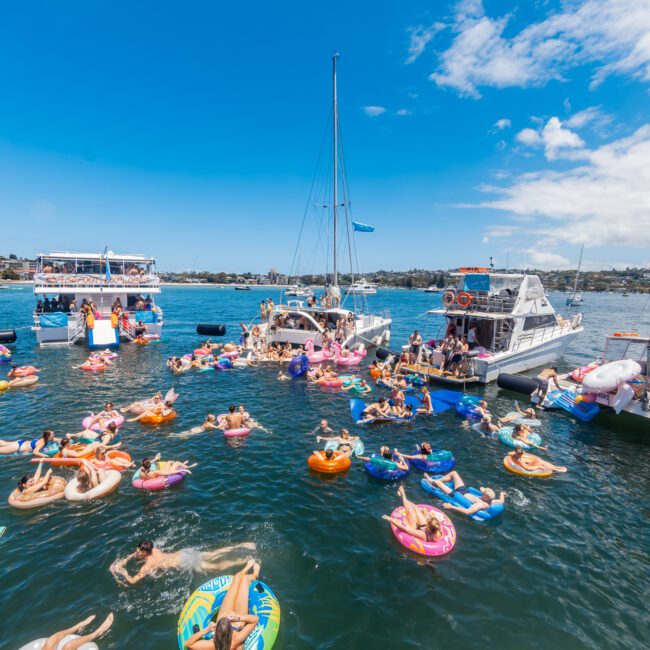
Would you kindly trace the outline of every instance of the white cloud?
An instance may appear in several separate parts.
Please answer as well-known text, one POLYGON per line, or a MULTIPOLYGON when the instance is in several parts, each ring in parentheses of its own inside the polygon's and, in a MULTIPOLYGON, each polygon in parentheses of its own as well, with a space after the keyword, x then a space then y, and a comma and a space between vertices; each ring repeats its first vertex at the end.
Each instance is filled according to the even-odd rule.
POLYGON ((584 141, 575 133, 568 129, 563 128, 560 120, 556 117, 552 117, 544 127, 542 131, 542 138, 545 144, 545 155, 548 160, 555 160, 562 149, 578 149, 584 147, 584 141))
POLYGON ((386 108, 382 106, 378 106, 370 105, 371 106, 366 106, 362 109, 367 116, 372 117, 376 117, 386 112, 386 108))
POLYGON ((530 146, 534 146, 542 143, 543 141, 541 135, 535 130, 531 128, 526 128, 517 133, 516 140, 521 143, 530 146))
POLYGON ((520 143, 529 146, 536 146, 544 144, 545 148, 545 155, 548 160, 554 160, 561 156, 567 158, 585 157, 587 153, 584 149, 585 143, 577 134, 570 130, 563 127, 562 122, 556 117, 552 117, 540 131, 529 128, 524 129, 516 135, 516 140, 520 143), (567 150, 574 150, 570 152, 567 150))
POLYGON ((409 109, 403 108, 396 111, 396 113, 397 116, 406 116, 411 115, 411 111, 409 109))
POLYGON ((528 255, 529 259, 528 266, 544 269, 557 269, 569 265, 570 261, 561 255, 549 251, 541 250, 538 248, 530 248, 523 251, 528 255))
POLYGON ((410 42, 408 50, 409 55, 405 62, 407 64, 413 63, 424 51, 437 32, 444 29, 445 25, 437 22, 429 26, 424 26, 420 25, 409 29, 410 35, 410 42))
POLYGON ((588 246, 608 246, 621 245, 637 247, 650 247, 650 124, 646 124, 630 136, 617 140, 591 151, 583 152, 587 157, 586 163, 561 171, 545 170, 522 175, 505 187, 485 186, 481 190, 497 194, 497 199, 484 202, 479 206, 505 211, 516 220, 531 220, 535 227, 530 231, 539 236, 549 237, 556 241, 570 242, 575 245, 582 243, 588 246))
POLYGON ((600 83, 611 74, 627 75, 645 81, 650 81, 650 0, 576 0, 564 3, 563 9, 550 15, 546 19, 529 25, 512 36, 504 35, 511 18, 510 14, 497 18, 486 17, 482 3, 478 0, 458 4, 452 26, 455 36, 449 48, 440 55, 439 68, 429 77, 441 87, 450 87, 467 96, 480 97, 479 87, 484 86, 499 88, 541 86, 552 80, 563 80, 565 71, 578 66, 593 65, 592 86, 600 83))
POLYGON ((511 127, 511 120, 507 118, 502 118, 498 120, 497 120, 493 128, 497 130, 502 130, 511 127))
POLYGON ((578 129, 583 128, 589 125, 597 127, 601 127, 606 126, 612 122, 612 118, 607 114, 598 106, 592 106, 576 113, 570 117, 565 121, 565 125, 569 128, 573 128, 578 129))

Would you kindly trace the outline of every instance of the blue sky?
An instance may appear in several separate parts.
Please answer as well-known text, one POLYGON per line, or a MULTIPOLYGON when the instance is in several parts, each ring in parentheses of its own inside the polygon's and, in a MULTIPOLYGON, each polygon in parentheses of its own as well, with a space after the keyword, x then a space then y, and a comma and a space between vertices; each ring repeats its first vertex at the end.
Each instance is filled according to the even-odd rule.
MULTIPOLYGON (((338 49, 340 110, 354 218, 376 226, 376 233, 358 238, 361 270, 449 267, 487 262, 491 254, 499 264, 573 268, 582 242, 587 268, 650 264, 650 0, 577 0, 573 2, 384 2, 368 2, 129 3, 114 1, 5 3, 0 12, 0 212, 3 234, 0 252, 31 256, 40 250, 73 249, 152 253, 164 270, 198 269, 265 272, 272 266, 288 272, 330 108, 330 56, 338 49)), ((303 272, 321 270, 325 264, 306 248, 303 272)))

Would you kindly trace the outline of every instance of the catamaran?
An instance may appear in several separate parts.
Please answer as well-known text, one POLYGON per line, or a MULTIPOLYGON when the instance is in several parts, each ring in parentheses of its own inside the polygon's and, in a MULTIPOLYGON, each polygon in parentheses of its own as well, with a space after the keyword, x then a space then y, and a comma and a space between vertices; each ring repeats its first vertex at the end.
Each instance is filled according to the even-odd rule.
POLYGON ((559 358, 577 335, 583 331, 581 314, 576 314, 567 320, 558 315, 544 294, 544 288, 538 276, 518 273, 495 273, 481 267, 466 267, 451 275, 457 279, 456 283, 449 287, 442 297, 443 307, 430 310, 426 314, 443 315, 447 322, 446 332, 454 331, 457 335, 473 339, 474 349, 468 353, 467 371, 458 377, 439 368, 443 360, 441 351, 433 350, 431 362, 414 364, 410 370, 428 378, 450 383, 486 383, 496 380, 500 372, 517 373, 549 363, 559 358))
POLYGON ((85 339, 93 347, 116 347, 122 339, 133 340, 138 322, 147 334, 160 337, 163 325, 163 312, 155 303, 155 297, 161 293, 160 281, 155 269, 155 258, 143 255, 117 254, 107 250, 103 253, 55 252, 39 255, 33 281, 33 292, 38 301, 33 316, 33 330, 39 345, 58 344, 72 344, 85 339), (79 311, 84 301, 95 305, 95 317, 92 329, 88 330, 85 315, 79 311), (117 328, 112 327, 110 316, 114 305, 119 302, 123 311, 117 328))
POLYGON ((337 62, 339 55, 335 54, 332 60, 332 184, 323 184, 322 188, 331 187, 332 196, 321 202, 311 201, 314 197, 310 194, 310 205, 327 210, 331 222, 331 234, 332 271, 323 304, 319 304, 315 299, 310 299, 308 304, 300 300, 292 300, 271 309, 261 327, 268 343, 289 343, 294 346, 313 345, 315 350, 323 346, 323 334, 335 329, 342 318, 347 324, 345 337, 341 342, 342 347, 353 350, 363 347, 385 345, 390 339, 391 318, 388 314, 376 315, 367 312, 367 305, 357 303, 355 293, 348 292, 344 297, 339 286, 338 251, 342 230, 348 232, 347 240, 349 259, 356 259, 353 240, 350 234, 351 227, 350 203, 347 193, 343 162, 341 158, 337 90, 337 62), (349 308, 345 306, 349 298, 354 304, 349 308))

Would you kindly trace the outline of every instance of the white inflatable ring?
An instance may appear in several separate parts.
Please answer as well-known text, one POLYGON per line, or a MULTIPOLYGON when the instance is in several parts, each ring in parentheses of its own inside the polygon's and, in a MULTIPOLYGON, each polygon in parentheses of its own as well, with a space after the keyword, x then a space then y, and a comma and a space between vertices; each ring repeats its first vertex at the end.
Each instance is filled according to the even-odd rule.
MULTIPOLYGON (((41 650, 48 638, 41 638, 24 645, 18 650, 41 650)), ((57 649, 60 650, 70 641, 79 638, 79 636, 72 634, 73 635, 68 635, 58 644, 57 649)), ((88 642, 80 646, 80 650, 99 650, 98 646, 93 642, 88 642)))
POLYGON ((78 481, 76 477, 69 482, 66 487, 64 493, 66 499, 70 501, 86 501, 101 497, 116 489, 121 479, 121 473, 115 470, 107 470, 103 481, 97 486, 86 492, 78 492, 78 481))
POLYGON ((608 392, 615 389, 623 383, 632 379, 641 373, 641 366, 637 362, 630 359, 624 359, 608 363, 596 368, 587 374, 583 380, 582 385, 586 392, 608 392))

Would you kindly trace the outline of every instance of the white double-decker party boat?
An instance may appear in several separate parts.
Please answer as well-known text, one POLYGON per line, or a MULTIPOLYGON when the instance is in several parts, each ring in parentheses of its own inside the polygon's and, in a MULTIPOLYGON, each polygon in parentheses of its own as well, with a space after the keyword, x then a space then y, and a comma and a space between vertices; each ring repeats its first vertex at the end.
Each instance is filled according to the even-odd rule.
POLYGON ((312 205, 329 211, 328 215, 332 226, 332 271, 326 297, 322 305, 313 298, 307 301, 292 300, 274 307, 268 313, 267 320, 261 327, 268 343, 289 343, 294 346, 305 346, 310 338, 315 349, 322 348, 324 332, 332 334, 342 319, 345 323, 345 335, 340 342, 343 348, 354 350, 362 346, 367 347, 386 345, 390 339, 391 319, 388 314, 377 315, 368 313, 367 304, 358 304, 355 292, 350 292, 343 298, 339 285, 338 252, 341 230, 348 233, 347 239, 349 259, 356 259, 353 240, 350 234, 351 227, 350 202, 347 195, 347 183, 342 179, 344 168, 340 155, 336 73, 337 53, 333 58, 333 95, 332 178, 331 183, 325 183, 322 187, 331 187, 332 197, 322 197, 325 201, 309 201, 312 205), (345 307, 348 301, 355 303, 351 308, 345 307), (342 197, 338 194, 341 188, 342 197))
POLYGON ((474 348, 468 354, 467 375, 458 378, 439 369, 440 353, 433 352, 432 364, 418 364, 419 372, 431 378, 453 383, 472 382, 487 383, 496 380, 501 372, 518 373, 553 362, 561 356, 576 336, 583 331, 581 314, 576 314, 567 320, 557 314, 545 294, 543 285, 537 275, 490 272, 487 268, 471 267, 452 274, 458 281, 443 294, 443 308, 429 310, 428 314, 443 315, 447 320, 447 330, 469 339, 474 348))
POLYGON ((160 337, 163 325, 163 312, 155 303, 155 298, 161 291, 159 278, 155 271, 155 259, 149 256, 120 254, 107 251, 103 253, 54 252, 38 256, 33 291, 37 299, 32 328, 40 345, 55 344, 72 344, 85 339, 93 347, 116 347, 122 339, 133 339, 137 331, 160 337), (86 304, 94 307, 92 328, 88 328, 88 319, 82 308, 86 304), (115 305, 121 306, 119 322, 115 328, 115 318, 110 317, 115 305))

